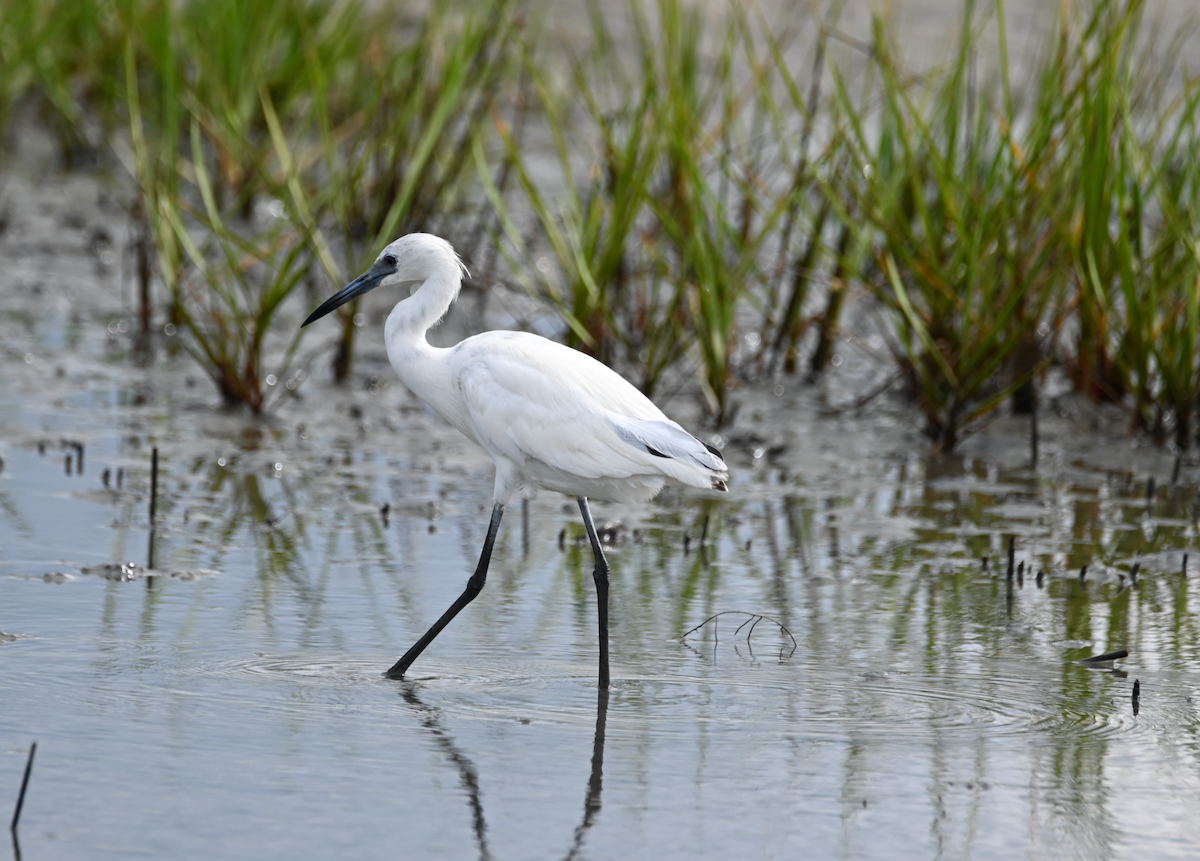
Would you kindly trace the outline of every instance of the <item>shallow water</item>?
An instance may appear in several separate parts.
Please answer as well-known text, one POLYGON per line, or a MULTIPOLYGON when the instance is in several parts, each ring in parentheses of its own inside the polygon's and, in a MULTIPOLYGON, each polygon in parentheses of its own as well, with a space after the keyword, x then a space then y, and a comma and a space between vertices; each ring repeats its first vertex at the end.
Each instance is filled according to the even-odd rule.
POLYGON ((1187 550, 1196 575, 1194 467, 1171 486, 1172 457, 1088 428, 1069 398, 1045 411, 1040 469, 1029 471, 1022 426, 999 424, 968 443, 965 455, 934 459, 902 411, 822 418, 816 392, 746 393, 743 416, 725 444, 735 475, 727 497, 671 490, 646 507, 594 506, 611 539, 614 687, 606 699, 595 690, 595 614, 589 554, 572 500, 547 493, 508 508, 487 587, 398 684, 379 675, 457 595, 474 563, 490 507, 491 464, 399 389, 377 380, 368 354, 360 381, 343 391, 314 380, 267 421, 215 412, 186 360, 163 357, 148 371, 131 366, 120 337, 85 322, 75 351, 53 353, 56 326, 9 329, 11 348, 59 358, 9 363, 0 394, 0 632, 0 782, 14 798, 30 741, 40 744, 20 831, 25 858, 454 857, 513 858, 613 857, 1074 858, 1190 857, 1200 836, 1196 585, 1179 573, 1187 550), (153 569, 149 574, 149 449, 161 452, 153 569), (1008 603, 1004 568, 1009 536, 1026 571, 1008 603), (1118 647, 1132 652, 1113 669, 1089 669, 1075 660, 1118 647), (680 635, 718 611, 763 614, 753 632, 731 613, 680 641, 680 635), (1140 714, 1132 714, 1133 680, 1141 682, 1140 714), (1138 589, 1127 585, 1132 562, 1140 561, 1138 589))
MULTIPOLYGON (((84 176, 7 180, 4 203, 13 213, 0 245, 0 605, 0 811, 15 799, 30 742, 40 745, 19 829, 24 858, 542 858, 1191 859, 1200 840, 1200 698, 1196 463, 1184 463, 1177 482, 1173 455, 1129 442, 1123 417, 1062 395, 1043 404, 1039 466, 1029 469, 1027 425, 1007 418, 968 440, 957 457, 931 457, 915 416, 898 400, 831 417, 828 407, 873 387, 884 368, 853 354, 821 386, 740 392, 741 416, 722 442, 734 474, 726 496, 669 490, 648 506, 593 506, 610 537, 613 687, 607 698, 595 690, 595 612, 590 555, 573 501, 548 493, 508 508, 485 592, 429 648, 403 683, 380 676, 462 590, 488 525, 491 463, 395 385, 379 349, 379 304, 368 304, 356 379, 342 390, 325 384, 322 355, 296 398, 261 420, 223 413, 194 365, 161 345, 149 369, 129 357, 134 303, 116 265, 91 246, 102 225, 120 250, 126 213, 84 176), (161 455, 155 530, 148 523, 151 448, 161 455), (1087 668, 1077 660, 1121 647, 1132 653, 1113 668, 1087 668), (1007 596, 1006 551, 1013 536, 1023 573, 1007 596), (723 615, 681 642, 682 633, 727 610, 770 617, 723 615)), ((513 295, 490 298, 488 326, 534 325, 513 295)), ((439 344, 480 326, 454 311, 439 344)), ((698 427, 683 397, 664 405, 688 426, 698 427)), ((296 325, 310 308, 286 308, 296 325)))

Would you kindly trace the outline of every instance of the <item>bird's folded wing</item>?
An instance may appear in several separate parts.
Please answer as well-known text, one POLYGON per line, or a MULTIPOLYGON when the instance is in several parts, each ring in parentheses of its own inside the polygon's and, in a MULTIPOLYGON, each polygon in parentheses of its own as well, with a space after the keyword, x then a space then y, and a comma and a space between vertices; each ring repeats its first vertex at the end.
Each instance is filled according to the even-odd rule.
POLYGON ((634 447, 640 448, 657 457, 674 459, 715 471, 725 471, 725 463, 702 443, 672 421, 646 420, 617 417, 612 420, 614 427, 621 438, 634 447))
MULTIPOLYGON (((575 385, 555 368, 533 367, 518 358, 492 354, 486 362, 464 364, 458 376, 469 434, 490 453, 520 463, 529 460, 540 461, 556 470, 585 478, 614 478, 644 474, 653 466, 654 457, 639 437, 658 443, 658 451, 672 458, 683 449, 682 441, 670 433, 672 425, 666 421, 628 419, 613 413, 584 386, 575 385)), ((684 431, 675 427, 676 435, 691 439, 684 431)))

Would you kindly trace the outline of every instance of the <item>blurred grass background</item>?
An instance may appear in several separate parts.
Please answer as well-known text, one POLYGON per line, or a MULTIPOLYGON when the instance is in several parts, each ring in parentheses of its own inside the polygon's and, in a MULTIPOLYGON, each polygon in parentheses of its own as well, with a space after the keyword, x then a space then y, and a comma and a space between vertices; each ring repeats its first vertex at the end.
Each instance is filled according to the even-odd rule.
MULTIPOLYGON (((997 411, 1033 412, 1051 367, 1086 397, 1123 406, 1135 432, 1182 449, 1196 441, 1200 400, 1200 155, 1197 151, 1198 84, 1184 61, 1192 29, 1157 30, 1143 0, 1062 1, 1032 63, 1010 63, 1007 6, 962 0, 945 19, 946 50, 915 65, 887 14, 875 13, 866 41, 842 30, 843 2, 776 7, 655 0, 582 4, 588 20, 564 23, 554 2, 503 0, 422 4, 329 0, 277 3, 230 0, 0 0, 0 124, 31 115, 51 132, 64 171, 107 159, 135 180, 127 215, 134 228, 141 313, 138 356, 144 361, 169 326, 229 402, 258 411, 299 388, 301 336, 285 304, 309 305, 360 272, 398 234, 421 230, 443 234, 475 261, 473 286, 513 284, 558 312, 565 340, 616 367, 652 395, 669 385, 695 387, 715 427, 735 421, 737 389, 826 373, 839 338, 868 340, 845 311, 869 320, 882 380, 918 407, 933 447, 948 450, 997 411)), ((330 367, 336 379, 348 376, 354 359, 355 308, 347 307, 330 367)))

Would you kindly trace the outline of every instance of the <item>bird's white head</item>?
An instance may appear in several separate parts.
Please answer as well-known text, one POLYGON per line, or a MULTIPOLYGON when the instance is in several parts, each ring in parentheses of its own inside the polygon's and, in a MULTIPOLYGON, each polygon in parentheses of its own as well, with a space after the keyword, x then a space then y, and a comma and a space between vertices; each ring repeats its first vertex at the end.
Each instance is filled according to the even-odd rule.
POLYGON ((469 273, 452 247, 446 240, 430 234, 414 233, 400 237, 384 248, 369 269, 319 306, 301 325, 306 326, 344 304, 376 287, 412 281, 423 281, 439 276, 449 282, 456 294, 463 275, 469 273))

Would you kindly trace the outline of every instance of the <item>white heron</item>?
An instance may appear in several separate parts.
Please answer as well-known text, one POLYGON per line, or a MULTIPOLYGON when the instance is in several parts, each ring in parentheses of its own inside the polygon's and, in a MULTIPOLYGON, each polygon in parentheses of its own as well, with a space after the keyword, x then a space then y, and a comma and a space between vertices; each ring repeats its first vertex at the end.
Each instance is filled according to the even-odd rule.
POLYGON ((450 424, 485 449, 496 466, 492 514, 479 562, 463 593, 385 675, 398 680, 444 628, 482 590, 504 507, 523 486, 539 487, 576 496, 594 555, 599 627, 599 686, 609 686, 608 637, 608 565, 590 511, 588 497, 620 502, 649 500, 670 480, 705 489, 725 490, 728 470, 718 450, 694 438, 616 372, 586 354, 533 334, 514 331, 491 331, 472 336, 449 348, 432 347, 425 333, 445 315, 460 290, 465 267, 449 243, 433 235, 416 233, 403 236, 386 246, 369 269, 313 311, 303 327, 378 286, 422 281, 410 297, 397 303, 387 319, 384 331, 388 359, 400 380, 450 424))

